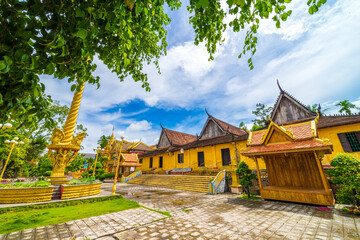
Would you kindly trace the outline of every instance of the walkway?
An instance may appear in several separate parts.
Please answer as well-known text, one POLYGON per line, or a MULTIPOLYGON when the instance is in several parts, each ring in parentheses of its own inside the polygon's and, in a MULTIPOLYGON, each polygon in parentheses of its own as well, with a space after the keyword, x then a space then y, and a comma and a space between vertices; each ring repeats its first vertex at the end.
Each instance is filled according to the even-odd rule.
MULTIPOLYGON (((125 239, 238 239, 360 239, 360 218, 337 210, 330 212, 317 210, 315 206, 269 201, 251 201, 239 199, 234 195, 228 194, 211 196, 200 193, 182 191, 162 188, 128 184, 118 184, 118 190, 125 198, 137 201, 144 206, 163 211, 169 211, 172 217, 163 219, 164 215, 141 208, 89 218, 41 228, 34 229, 8 235, 0 236, 0 239, 69 239, 73 236, 77 239, 100 239, 104 240, 125 239)), ((103 184, 104 191, 111 189, 111 184, 103 184)))

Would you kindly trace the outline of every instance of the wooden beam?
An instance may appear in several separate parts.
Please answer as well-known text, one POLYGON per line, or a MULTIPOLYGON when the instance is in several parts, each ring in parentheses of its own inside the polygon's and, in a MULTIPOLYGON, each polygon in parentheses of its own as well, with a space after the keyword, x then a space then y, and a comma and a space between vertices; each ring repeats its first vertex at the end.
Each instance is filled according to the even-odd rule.
POLYGON ((324 187, 326 191, 327 192, 329 193, 330 192, 329 188, 329 184, 327 180, 321 164, 321 160, 318 156, 315 150, 314 153, 316 161, 319 171, 324 187))
POLYGON ((262 186, 261 177, 259 169, 258 160, 257 162, 257 157, 254 157, 254 160, 256 164, 258 178, 260 191, 261 190, 263 189, 262 186))

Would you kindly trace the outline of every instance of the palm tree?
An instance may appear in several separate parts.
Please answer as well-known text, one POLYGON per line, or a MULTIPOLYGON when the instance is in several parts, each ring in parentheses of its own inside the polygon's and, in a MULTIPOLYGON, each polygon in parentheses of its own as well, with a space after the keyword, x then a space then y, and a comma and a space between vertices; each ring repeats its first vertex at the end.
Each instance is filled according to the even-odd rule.
POLYGON ((341 107, 339 111, 341 113, 345 112, 345 113, 350 115, 351 113, 351 109, 360 109, 358 108, 357 108, 355 104, 353 104, 348 100, 343 100, 336 104, 336 106, 337 106, 341 107))
POLYGON ((107 144, 109 139, 110 139, 110 136, 108 136, 102 135, 98 141, 97 142, 100 146, 102 148, 106 147, 107 144))

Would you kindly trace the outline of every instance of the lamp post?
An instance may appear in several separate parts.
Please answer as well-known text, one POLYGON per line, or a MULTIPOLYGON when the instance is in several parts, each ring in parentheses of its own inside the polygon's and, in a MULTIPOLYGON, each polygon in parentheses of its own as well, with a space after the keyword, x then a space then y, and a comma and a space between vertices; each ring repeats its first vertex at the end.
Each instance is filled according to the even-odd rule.
POLYGON ((8 156, 4 166, 0 177, 0 181, 1 181, 6 168, 8 162, 10 158, 12 152, 14 148, 17 144, 23 145, 24 143, 23 141, 17 142, 19 139, 18 137, 14 137, 14 139, 10 141, 11 140, 6 140, 5 143, 7 144, 11 144, 11 148, 8 156))
POLYGON ((101 147, 96 148, 98 149, 92 149, 97 152, 97 153, 96 157, 93 171, 92 176, 93 177, 94 177, 96 168, 97 161, 99 153, 104 149, 101 149, 101 147))
POLYGON ((0 124, 0 129, 8 129, 12 127, 12 124, 10 123, 5 123, 7 124, 2 125, 4 124, 0 124))
POLYGON ((121 137, 121 141, 119 142, 120 146, 120 150, 118 155, 117 164, 116 168, 114 181, 112 189, 112 194, 110 195, 115 195, 116 187, 117 180, 118 176, 118 172, 119 168, 120 160, 121 153, 124 142, 124 137, 121 137))

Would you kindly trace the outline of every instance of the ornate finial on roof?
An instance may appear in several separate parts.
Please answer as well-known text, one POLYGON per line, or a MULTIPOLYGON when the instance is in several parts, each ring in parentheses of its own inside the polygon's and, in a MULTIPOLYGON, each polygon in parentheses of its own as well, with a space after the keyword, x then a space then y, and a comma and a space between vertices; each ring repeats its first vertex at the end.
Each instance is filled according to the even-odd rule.
POLYGON ((163 130, 165 128, 163 127, 161 122, 160 121, 160 125, 163 130))
POLYGON ((318 111, 317 115, 318 116, 314 119, 317 124, 320 116, 320 113, 318 111))
POLYGON ((280 91, 283 92, 283 91, 279 83, 278 78, 277 80, 277 84, 280 91))
POLYGON ((211 116, 208 112, 206 108, 205 109, 206 114, 210 117, 211 116))
POLYGON ((271 124, 273 122, 271 116, 271 114, 269 114, 269 120, 271 124))
POLYGON ((197 140, 199 140, 199 136, 197 132, 196 134, 197 140))

